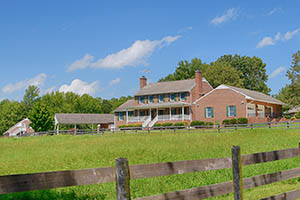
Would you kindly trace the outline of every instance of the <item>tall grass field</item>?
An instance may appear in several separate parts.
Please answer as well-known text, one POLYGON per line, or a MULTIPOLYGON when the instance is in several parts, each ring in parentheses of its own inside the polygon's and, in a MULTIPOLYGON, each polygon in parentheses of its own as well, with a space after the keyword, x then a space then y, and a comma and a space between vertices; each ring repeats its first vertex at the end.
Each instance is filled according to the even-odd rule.
MULTIPOLYGON (((116 158, 124 157, 128 159, 130 165, 201 159, 225 157, 231 157, 231 145, 240 145, 242 154, 277 150, 297 147, 300 140, 300 131, 293 129, 255 129, 253 130, 239 130, 231 132, 201 132, 196 130, 188 133, 183 131, 150 133, 130 134, 125 133, 101 135, 62 136, 47 136, 16 138, 0 138, 0 175, 20 174, 52 171, 69 170, 114 166, 116 158)), ((143 179, 131 180, 131 192, 133 198, 181 190, 231 180, 232 176, 232 169, 210 171, 143 179)), ((18 200, 23 199, 52 199, 92 199, 115 199, 115 183, 99 184, 29 192, 0 195, 0 199, 18 200)), ((243 177, 249 177, 294 168, 300 166, 300 158, 295 158, 243 167, 243 177)), ((259 199, 290 190, 300 188, 300 184, 298 178, 286 181, 272 184, 244 191, 244 199, 259 199)), ((233 199, 232 194, 210 199, 233 199)))

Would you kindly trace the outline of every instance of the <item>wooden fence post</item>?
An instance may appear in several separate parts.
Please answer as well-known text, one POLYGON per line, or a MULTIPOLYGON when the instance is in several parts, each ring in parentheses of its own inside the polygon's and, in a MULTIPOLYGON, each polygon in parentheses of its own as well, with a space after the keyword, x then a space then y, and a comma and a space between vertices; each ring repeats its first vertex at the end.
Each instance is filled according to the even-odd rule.
POLYGON ((116 194, 117 200, 129 200, 131 199, 130 194, 130 174, 128 162, 128 159, 124 158, 119 158, 117 159, 116 160, 116 194))
POLYGON ((287 121, 287 128, 289 128, 289 121, 287 121))
POLYGON ((238 146, 233 146, 232 149, 232 161, 233 179, 234 198, 234 200, 243 200, 243 194, 242 175, 242 169, 241 154, 240 147, 238 146))
POLYGON ((218 123, 218 132, 220 132, 220 125, 218 123))

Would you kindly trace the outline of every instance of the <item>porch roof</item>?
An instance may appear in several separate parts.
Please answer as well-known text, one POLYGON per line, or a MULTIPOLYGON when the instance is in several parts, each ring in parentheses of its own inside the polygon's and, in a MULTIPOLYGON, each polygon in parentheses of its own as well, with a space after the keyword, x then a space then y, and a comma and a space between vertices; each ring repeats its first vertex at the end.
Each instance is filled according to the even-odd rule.
POLYGON ((58 114, 55 114, 54 119, 55 117, 55 124, 110 124, 114 123, 114 116, 111 114, 67 114, 62 113, 58 114))
POLYGON ((159 108, 164 108, 175 107, 190 106, 191 104, 183 102, 166 102, 162 103, 153 103, 138 105, 139 106, 134 106, 130 108, 127 109, 129 110, 138 109, 142 109, 159 108))

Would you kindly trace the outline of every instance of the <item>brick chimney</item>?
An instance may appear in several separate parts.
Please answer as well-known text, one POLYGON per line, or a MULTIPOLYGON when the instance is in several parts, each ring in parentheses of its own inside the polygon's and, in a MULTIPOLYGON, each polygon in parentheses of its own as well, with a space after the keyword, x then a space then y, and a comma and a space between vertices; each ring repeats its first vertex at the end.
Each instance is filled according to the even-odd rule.
POLYGON ((196 70, 195 73, 195 77, 196 89, 195 87, 196 93, 196 99, 200 98, 202 95, 202 72, 201 74, 200 70, 196 70))
POLYGON ((140 79, 140 89, 141 89, 147 85, 147 78, 144 76, 143 75, 140 79))

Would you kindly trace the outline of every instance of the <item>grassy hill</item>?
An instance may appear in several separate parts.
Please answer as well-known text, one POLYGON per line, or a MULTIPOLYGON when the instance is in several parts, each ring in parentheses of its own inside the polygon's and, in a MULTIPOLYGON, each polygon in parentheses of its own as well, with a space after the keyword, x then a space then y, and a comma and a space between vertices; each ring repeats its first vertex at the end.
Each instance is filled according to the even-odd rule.
MULTIPOLYGON (((231 145, 241 145, 242 154, 248 154, 257 152, 268 151, 297 147, 300 140, 299 130, 276 129, 257 129, 255 130, 241 130, 223 133, 194 131, 189 133, 179 131, 176 133, 170 132, 143 134, 122 134, 71 136, 49 136, 18 138, 0 138, 0 147, 1 151, 0 162, 0 175, 78 169, 113 166, 116 158, 125 157, 129 159, 130 165, 174 161, 224 157, 231 157, 231 145)), ((132 198, 185 189, 230 180, 232 176, 231 169, 203 172, 144 179, 131 181, 132 198)), ((115 199, 115 183, 73 187, 4 195, 0 195, 0 199, 115 199)), ((296 167, 300 167, 300 158, 291 159, 243 167, 243 177, 248 177, 296 167)), ((300 187, 299 181, 294 179, 245 191, 245 199, 257 199, 300 187)), ((232 195, 228 195, 212 199, 232 199, 232 195)))

